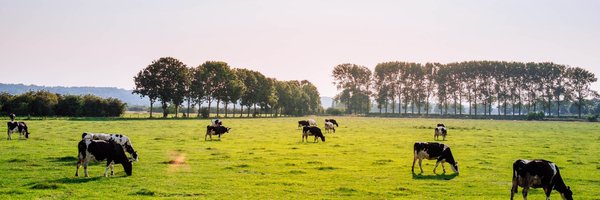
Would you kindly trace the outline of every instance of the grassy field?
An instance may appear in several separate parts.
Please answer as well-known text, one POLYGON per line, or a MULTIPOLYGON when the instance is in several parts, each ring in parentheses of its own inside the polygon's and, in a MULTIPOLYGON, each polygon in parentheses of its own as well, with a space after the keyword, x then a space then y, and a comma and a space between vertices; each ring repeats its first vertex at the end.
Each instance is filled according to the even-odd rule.
MULTIPOLYGON (((433 126, 441 120, 338 117, 340 125, 336 133, 326 134, 327 142, 301 143, 301 130, 296 130, 298 118, 225 119, 224 124, 233 128, 231 132, 223 136, 222 141, 204 141, 204 130, 209 120, 48 120, 28 121, 31 133, 31 139, 6 141, 4 136, 0 143, 0 199, 70 199, 91 197, 97 199, 131 199, 164 197, 168 198, 245 199, 508 199, 510 194, 512 162, 517 159, 543 158, 555 162, 560 168, 565 181, 573 190, 575 199, 600 199, 600 123, 467 120, 443 120, 449 129, 448 143, 459 163, 460 175, 447 174, 442 176, 433 174, 434 161, 423 161, 424 174, 416 175, 411 174, 412 146, 415 141, 433 141, 433 126), (121 133, 130 136, 141 160, 133 165, 133 176, 126 177, 120 165, 115 166, 115 177, 103 178, 104 163, 89 166, 90 178, 74 177, 78 141, 83 131, 121 133)), ((544 199, 542 189, 530 190, 530 199, 544 199)), ((560 199, 560 195, 554 190, 551 199, 560 199)), ((324 118, 316 117, 321 127, 324 118)))

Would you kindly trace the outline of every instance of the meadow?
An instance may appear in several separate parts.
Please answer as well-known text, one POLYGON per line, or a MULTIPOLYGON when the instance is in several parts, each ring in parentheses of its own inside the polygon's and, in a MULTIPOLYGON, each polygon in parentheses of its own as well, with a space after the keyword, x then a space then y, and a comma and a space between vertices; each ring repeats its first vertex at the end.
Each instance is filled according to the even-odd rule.
MULTIPOLYGON (((541 158, 556 162, 566 183, 573 190, 575 199, 600 199, 600 123, 429 119, 337 117, 340 126, 335 133, 325 133, 327 142, 301 142, 301 132, 297 127, 297 121, 305 118, 224 119, 224 125, 233 129, 220 140, 204 141, 204 133, 209 119, 158 119, 150 120, 128 119, 102 119, 86 120, 52 119, 27 121, 30 128, 31 139, 19 140, 17 133, 10 142, 4 136, 0 142, 0 199, 77 199, 81 198, 104 199, 188 198, 195 199, 508 199, 510 195, 512 164, 516 159, 541 158), (75 177, 77 146, 82 132, 124 133, 131 138, 140 160, 133 165, 133 176, 126 176, 121 165, 115 165, 115 177, 103 177, 105 162, 88 167, 90 177, 75 177), (441 121, 449 128, 447 141, 442 142, 451 147, 454 156, 459 163, 460 175, 453 174, 447 164, 447 174, 432 174, 435 161, 423 160, 424 174, 411 174, 413 155, 412 149, 415 141, 433 141, 433 127, 441 121)), ((545 199, 541 188, 529 191, 529 199, 545 199)), ((553 190, 551 199, 560 199, 559 193, 553 190)), ((322 128, 324 117, 314 117, 322 128)), ((522 199, 519 188, 518 199, 522 199)))

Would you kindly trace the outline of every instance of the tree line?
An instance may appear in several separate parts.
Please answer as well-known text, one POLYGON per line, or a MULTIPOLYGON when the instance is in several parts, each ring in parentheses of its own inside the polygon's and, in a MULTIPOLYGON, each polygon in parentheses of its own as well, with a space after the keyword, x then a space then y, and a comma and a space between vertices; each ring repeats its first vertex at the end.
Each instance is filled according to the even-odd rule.
POLYGON ((53 116, 76 117, 116 117, 120 116, 124 113, 126 105, 121 100, 114 98, 103 98, 93 95, 62 95, 42 90, 38 91, 31 91, 18 95, 12 95, 5 92, 0 94, 0 114, 3 116, 13 113, 19 116, 53 116))
POLYGON ((594 74, 580 67, 574 67, 548 62, 537 63, 533 62, 473 61, 442 64, 436 63, 386 62, 377 64, 373 72, 366 67, 354 64, 341 64, 334 67, 333 73, 335 84, 340 92, 334 99, 345 104, 347 113, 369 113, 372 98, 380 112, 390 109, 392 113, 399 113, 430 114, 434 106, 441 116, 451 114, 458 115, 492 115, 495 106, 498 115, 521 115, 531 112, 541 111, 548 114, 553 113, 559 116, 564 112, 564 104, 568 103, 575 106, 580 118, 586 99, 599 96, 589 86, 598 80, 594 74))
POLYGON ((140 70, 134 78, 135 88, 133 93, 144 97, 148 97, 150 101, 150 114, 152 118, 152 110, 154 103, 159 102, 163 111, 163 117, 167 117, 168 106, 174 106, 177 118, 179 109, 182 105, 187 104, 187 116, 190 116, 190 108, 197 106, 201 107, 204 103, 208 103, 208 108, 198 109, 198 115, 207 117, 208 113, 202 113, 202 111, 208 112, 212 105, 216 103, 216 113, 219 117, 219 108, 222 104, 225 108, 225 114, 227 118, 229 105, 233 105, 233 111, 239 104, 240 118, 243 114, 255 116, 260 114, 287 115, 304 115, 322 112, 319 93, 316 87, 310 82, 306 80, 300 81, 281 81, 264 76, 262 73, 242 68, 231 68, 226 62, 216 61, 208 61, 195 67, 188 67, 180 61, 171 57, 163 57, 154 61, 144 69, 140 70))

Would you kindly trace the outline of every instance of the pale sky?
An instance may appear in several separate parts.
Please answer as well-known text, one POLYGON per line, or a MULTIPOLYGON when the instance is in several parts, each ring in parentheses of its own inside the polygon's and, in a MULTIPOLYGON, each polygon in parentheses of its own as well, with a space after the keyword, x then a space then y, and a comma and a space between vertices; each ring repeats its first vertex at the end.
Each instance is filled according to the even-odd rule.
MULTIPOLYGON (((288 1, 278 0, 154 1, 142 0, 88 1, 38 0, 0 0, 0 83, 17 83, 53 86, 103 86, 133 89, 133 76, 156 59, 168 56, 175 57, 189 66, 197 66, 208 60, 224 61, 237 68, 248 68, 281 80, 309 80, 317 86, 322 96, 334 96, 337 92, 331 74, 334 65, 345 63, 353 63, 373 68, 377 63, 391 61, 428 62, 449 62, 477 60, 552 62, 585 68, 600 76, 600 1, 501 0, 497 1, 470 0, 454 1, 392 1, 308 0, 288 1)), ((600 83, 595 83, 592 88, 600 91, 600 83)))

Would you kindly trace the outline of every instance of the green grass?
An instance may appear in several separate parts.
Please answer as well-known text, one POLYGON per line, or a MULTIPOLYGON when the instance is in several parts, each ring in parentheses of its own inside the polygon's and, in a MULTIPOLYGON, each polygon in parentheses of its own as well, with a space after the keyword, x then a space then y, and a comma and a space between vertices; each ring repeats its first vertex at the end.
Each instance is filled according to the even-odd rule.
MULTIPOLYGON (((204 141, 204 130, 209 121, 196 119, 182 120, 36 120, 28 121, 31 133, 30 140, 19 140, 13 134, 13 141, 0 140, 0 199, 70 199, 91 197, 95 199, 185 198, 196 199, 454 199, 508 199, 510 194, 512 162, 517 159, 543 158, 555 162, 560 168, 565 181, 573 190, 575 199, 598 199, 600 195, 600 123, 469 120, 412 119, 337 117, 340 126, 334 134, 326 134, 327 142, 302 143, 300 130, 296 130, 298 118, 224 119, 224 125, 234 128, 220 140, 204 141), (130 136, 141 160, 133 165, 133 176, 126 177, 120 165, 115 166, 115 177, 103 178, 104 163, 89 165, 90 178, 74 177, 78 141, 83 131, 121 133, 130 136), (448 143, 459 163, 460 175, 451 174, 433 175, 434 161, 423 160, 424 174, 417 175, 411 174, 412 146, 415 141, 433 141, 433 127, 440 121, 449 127, 448 143)), ((544 199, 542 189, 530 190, 530 199, 544 199)), ((554 190, 551 199, 560 199, 560 195, 554 190)), ((323 126, 323 118, 317 117, 318 125, 323 126)))

